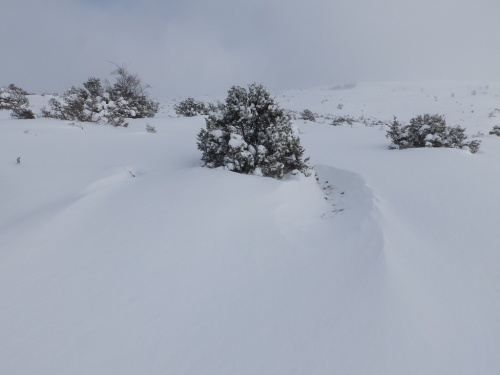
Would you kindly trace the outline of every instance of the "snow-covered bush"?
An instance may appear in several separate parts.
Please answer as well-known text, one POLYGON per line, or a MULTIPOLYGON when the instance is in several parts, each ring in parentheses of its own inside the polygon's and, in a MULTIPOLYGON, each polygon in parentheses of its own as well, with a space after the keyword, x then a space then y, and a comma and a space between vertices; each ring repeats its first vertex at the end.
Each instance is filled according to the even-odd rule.
POLYGON ((500 136, 500 125, 495 125, 489 133, 491 135, 495 135, 500 136))
POLYGON ((351 126, 356 121, 353 117, 349 116, 345 115, 347 116, 335 116, 332 118, 332 122, 331 125, 336 126, 348 125, 351 126))
POLYGON ((436 147, 459 148, 468 147, 471 153, 476 153, 479 149, 480 141, 476 140, 466 142, 467 136, 465 132, 466 129, 459 126, 452 127, 447 125, 444 116, 426 114, 423 116, 418 116, 411 119, 409 124, 403 125, 398 122, 395 117, 388 131, 386 137, 392 139, 392 144, 388 147, 391 149, 399 149, 429 147, 436 147))
POLYGON ((218 111, 222 111, 224 109, 225 105, 219 101, 215 102, 217 103, 212 103, 210 102, 206 103, 206 113, 204 114, 209 115, 210 113, 214 113, 218 111))
POLYGON ((148 133, 152 133, 153 134, 157 132, 154 126, 153 126, 148 123, 146 125, 146 130, 148 133))
POLYGON ((316 121, 314 114, 308 109, 304 109, 300 114, 300 119, 305 120, 306 120, 314 122, 316 121))
POLYGON ((35 114, 29 107, 29 102, 26 98, 26 102, 19 106, 13 108, 11 113, 11 117, 18 119, 34 119, 36 118, 35 114))
POLYGON ((191 97, 188 98, 180 102, 174 107, 175 113, 181 116, 190 117, 201 115, 207 115, 209 110, 204 102, 198 101, 191 97))
POLYGON ((110 84, 106 79, 103 86, 99 78, 90 78, 80 87, 72 87, 64 93, 62 97, 54 97, 49 100, 49 110, 42 108, 42 116, 71 121, 85 122, 106 123, 116 126, 128 126, 124 118, 136 118, 153 117, 158 112, 159 104, 149 98, 147 93, 148 85, 143 85, 137 76, 130 73, 122 66, 117 66, 116 70, 111 73, 117 76, 115 84, 110 84))
POLYGON ((19 119, 35 119, 35 115, 29 106, 29 101, 26 96, 27 93, 23 90, 11 84, 10 86, 6 87, 0 87, 0 110, 11 110, 11 117, 19 119))
POLYGON ((108 80, 105 80, 104 88, 105 92, 109 93, 109 101, 115 103, 115 112, 123 117, 130 118, 141 118, 154 117, 159 109, 159 103, 149 98, 147 91, 151 86, 147 84, 143 84, 137 74, 130 73, 125 66, 119 66, 115 64, 117 68, 111 74, 116 76, 115 83, 111 85, 108 80))
POLYGON ((303 159, 304 149, 301 147, 297 129, 293 127, 290 117, 275 101, 265 87, 254 83, 248 86, 248 90, 238 86, 233 86, 229 91, 225 103, 215 112, 211 112, 206 120, 206 128, 202 129, 198 135, 198 149, 203 152, 202 159, 204 166, 211 168, 223 167, 236 172, 282 178, 286 173, 310 175, 312 169, 308 162, 309 158, 303 159))
POLYGON ((14 92, 20 95, 26 96, 31 95, 35 95, 32 93, 30 93, 23 89, 19 87, 18 87, 14 84, 10 84, 7 88, 9 91, 14 92))

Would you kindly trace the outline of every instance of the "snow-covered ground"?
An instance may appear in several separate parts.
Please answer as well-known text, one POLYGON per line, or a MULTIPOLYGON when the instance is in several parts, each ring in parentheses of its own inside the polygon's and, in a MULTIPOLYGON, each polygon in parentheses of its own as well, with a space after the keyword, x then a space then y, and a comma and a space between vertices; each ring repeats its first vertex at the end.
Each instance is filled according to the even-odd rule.
MULTIPOLYGON (((131 120, 128 128, 88 124, 75 124, 51 119, 13 120, 6 111, 0 111, 0 374, 121 374, 268 374, 497 375, 500 371, 500 137, 487 134, 494 125, 500 125, 500 84, 452 82, 363 83, 350 90, 288 90, 275 93, 282 106, 297 112, 307 108, 317 113, 317 123, 295 120, 301 131, 301 141, 320 178, 288 177, 282 181, 199 167, 200 152, 196 148, 196 134, 204 124, 204 117, 176 118, 173 113, 174 99, 165 99, 161 113, 154 119, 131 120), (423 113, 445 114, 449 125, 465 126, 469 135, 480 133, 481 149, 476 155, 457 149, 431 149, 389 150, 384 128, 363 126, 330 126, 327 117, 345 115, 387 121, 394 115, 404 121, 423 113), (146 122, 156 127, 156 135, 145 132, 146 122)), ((31 96, 30 101, 38 109, 49 97, 31 96)))

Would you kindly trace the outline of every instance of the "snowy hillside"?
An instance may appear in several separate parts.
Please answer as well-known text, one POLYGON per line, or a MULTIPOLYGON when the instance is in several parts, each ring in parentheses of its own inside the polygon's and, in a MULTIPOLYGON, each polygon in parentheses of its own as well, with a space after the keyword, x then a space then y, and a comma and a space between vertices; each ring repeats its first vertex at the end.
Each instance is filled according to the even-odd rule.
MULTIPOLYGON (((452 82, 381 82, 359 84, 350 89, 285 90, 275 93, 278 103, 297 114, 307 108, 316 114, 317 123, 297 119, 301 141, 319 177, 290 177, 280 180, 201 168, 195 137, 205 123, 203 117, 177 118, 172 109, 179 98, 166 98, 156 118, 131 120, 127 128, 45 119, 13 120, 7 111, 0 111, 0 374, 24 375, 89 374, 267 374, 494 375, 500 372, 500 137, 487 134, 494 125, 500 125, 500 84, 452 82), (366 126, 357 121, 351 126, 330 126, 330 117, 341 116, 386 121, 395 116, 404 121, 423 113, 443 113, 450 125, 460 125, 483 142, 477 155, 460 149, 427 149, 389 150, 385 126, 366 126), (146 122, 156 127, 156 135, 145 132, 146 122)), ((36 113, 49 97, 29 96, 36 113)), ((223 98, 199 97, 205 101, 223 98)))

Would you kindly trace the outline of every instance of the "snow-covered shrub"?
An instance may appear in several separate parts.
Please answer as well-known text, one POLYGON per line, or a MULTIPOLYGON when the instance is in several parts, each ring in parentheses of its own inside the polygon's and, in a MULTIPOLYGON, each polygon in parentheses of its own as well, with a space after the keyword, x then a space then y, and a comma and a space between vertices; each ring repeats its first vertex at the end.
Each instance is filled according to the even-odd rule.
POLYGON ((472 154, 477 152, 480 144, 479 140, 466 141, 467 137, 465 133, 466 129, 459 126, 452 127, 447 125, 444 116, 426 114, 423 116, 418 116, 411 119, 409 124, 403 125, 398 122, 395 117, 385 137, 392 139, 392 144, 388 147, 391 149, 399 149, 429 147, 436 147, 459 148, 468 147, 472 154))
POLYGON ((191 97, 188 98, 180 102, 174 107, 175 113, 181 116, 190 117, 201 115, 207 115, 209 110, 204 102, 198 101, 191 97))
POLYGON ((35 114, 29 107, 29 103, 27 99, 26 98, 26 102, 24 104, 14 108, 13 109, 11 113, 11 117, 18 119, 34 119, 36 118, 35 114))
POLYGON ((304 109, 300 114, 300 119, 305 120, 306 120, 314 122, 316 121, 314 114, 308 109, 304 109))
POLYGON ((334 116, 332 119, 332 121, 331 125, 336 126, 348 125, 350 126, 356 121, 353 117, 349 116, 345 115, 347 116, 334 116))
POLYGON ((489 133, 491 135, 495 135, 500 136, 500 125, 495 125, 489 133))
POLYGON ((215 102, 217 103, 212 103, 210 102, 206 103, 206 113, 204 114, 208 115, 211 113, 216 113, 214 112, 222 111, 225 107, 224 103, 222 103, 219 101, 215 102))
POLYGON ((111 84, 106 80, 103 85, 99 78, 90 78, 80 87, 72 87, 64 93, 62 97, 54 97, 49 100, 50 109, 42 108, 42 116, 71 121, 85 122, 106 123, 116 126, 128 126, 124 118, 136 118, 153 117, 158 112, 159 104, 149 98, 147 93, 148 85, 143 85, 137 76, 130 73, 123 67, 118 66, 112 74, 117 76, 115 84, 111 84))
POLYGON ((20 95, 26 96, 31 95, 35 95, 32 93, 30 93, 23 89, 13 84, 10 84, 7 88, 9 91, 14 92, 20 95))
POLYGON ((26 96, 27 92, 11 84, 7 87, 0 87, 0 110, 11 110, 11 117, 19 119, 35 119, 35 115, 29 106, 29 101, 26 96))
POLYGON ((148 133, 152 133, 153 134, 157 132, 154 126, 153 126, 148 123, 146 125, 146 130, 148 133))
POLYGON ((282 178, 286 173, 310 175, 312 169, 308 162, 309 158, 303 159, 304 150, 301 145, 297 129, 293 127, 290 117, 275 101, 265 87, 254 83, 248 86, 248 90, 238 86, 234 86, 229 90, 225 103, 215 112, 211 112, 206 120, 206 129, 201 129, 198 135, 198 148, 202 153, 202 160, 205 166, 211 168, 223 167, 236 172, 282 178))
POLYGON ((147 91, 151 86, 147 84, 143 84, 137 74, 130 73, 125 66, 119 66, 115 64, 117 68, 110 73, 115 76, 115 84, 110 84, 108 80, 104 80, 104 88, 105 92, 109 93, 109 101, 115 103, 115 112, 125 118, 141 118, 154 117, 159 110, 159 103, 149 98, 147 91))

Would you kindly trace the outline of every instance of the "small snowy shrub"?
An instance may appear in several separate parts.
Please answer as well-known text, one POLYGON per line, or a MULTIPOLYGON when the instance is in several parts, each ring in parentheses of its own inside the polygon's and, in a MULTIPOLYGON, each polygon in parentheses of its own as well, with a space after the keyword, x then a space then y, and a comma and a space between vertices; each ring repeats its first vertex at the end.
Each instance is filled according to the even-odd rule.
POLYGON ((151 126, 148 122, 146 125, 146 130, 148 133, 152 133, 153 134, 157 132, 154 126, 151 126))
POLYGON ((306 120, 314 122, 316 121, 314 114, 308 109, 304 109, 300 114, 300 119, 305 120, 306 120))
POLYGON ((182 101, 174 107, 175 113, 181 116, 190 117, 201 115, 207 115, 209 110, 203 102, 197 101, 193 97, 189 97, 182 101))
POLYGON ((355 121, 355 119, 349 116, 335 116, 332 118, 332 122, 331 125, 336 126, 348 125, 351 126, 355 121))
POLYGON ((198 148, 202 153, 202 160, 205 167, 214 168, 223 167, 235 172, 275 177, 279 179, 288 173, 296 174, 301 172, 308 177, 312 172, 308 162, 309 158, 303 159, 304 149, 301 147, 297 129, 293 127, 290 117, 275 101, 265 87, 254 83, 248 86, 248 90, 238 86, 233 86, 229 91, 225 103, 215 112, 211 112, 206 120, 206 129, 201 129, 198 135, 198 148))
POLYGON ((107 80, 102 84, 99 78, 90 78, 80 87, 72 87, 64 93, 62 97, 54 97, 49 100, 49 110, 42 108, 42 116, 70 121, 102 123, 107 123, 115 126, 128 126, 124 118, 136 118, 153 117, 159 111, 159 103, 149 99, 147 92, 149 85, 143 85, 137 76, 130 73, 122 66, 117 66, 116 70, 111 73, 117 76, 115 84, 110 84, 107 80))
POLYGON ((489 133, 491 135, 493 135, 500 136, 500 125, 495 125, 489 133))
POLYGON ((34 113, 29 107, 29 103, 27 99, 26 98, 26 102, 24 104, 17 107, 14 107, 11 113, 11 117, 18 119, 35 119, 36 117, 34 113))
POLYGON ((343 109, 344 105, 340 103, 339 105, 338 103, 337 109, 341 109, 339 110, 343 109))
POLYGON ((20 95, 26 96, 31 95, 35 95, 31 93, 30 93, 23 89, 13 84, 10 84, 7 88, 9 91, 14 92, 20 95))
POLYGON ((459 148, 468 147, 472 154, 479 150, 480 141, 476 140, 467 142, 465 132, 466 129, 458 126, 452 127, 447 125, 444 117, 438 114, 434 115, 425 114, 424 116, 418 116, 411 119, 409 124, 405 125, 400 124, 395 117, 385 137, 392 139, 392 143, 388 149, 399 149, 429 147, 436 147, 459 148))
POLYGON ((104 80, 104 91, 109 93, 109 101, 115 104, 114 112, 122 117, 131 118, 143 118, 154 117, 159 110, 159 103, 149 98, 148 90, 151 86, 147 84, 143 84, 137 74, 130 73, 125 66, 119 66, 115 64, 116 69, 110 73, 115 76, 115 82, 111 85, 108 80, 104 80))
POLYGON ((6 87, 0 87, 0 110, 11 110, 11 117, 18 119, 35 119, 35 115, 29 106, 29 101, 26 96, 27 93, 23 90, 11 84, 10 86, 6 87))
POLYGON ((224 103, 217 101, 215 104, 210 102, 206 104, 206 113, 204 114, 208 115, 211 113, 216 113, 214 112, 222 111, 225 107, 224 103))

